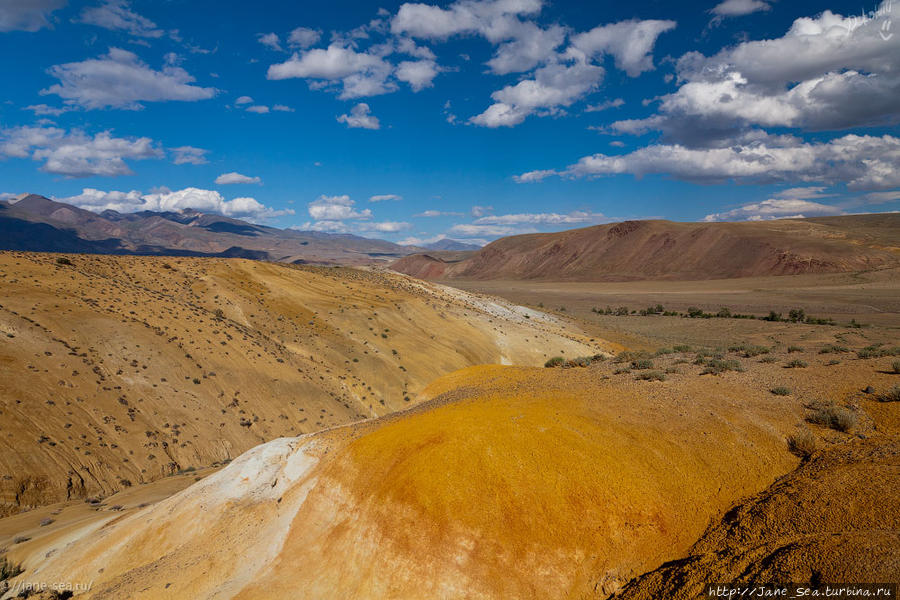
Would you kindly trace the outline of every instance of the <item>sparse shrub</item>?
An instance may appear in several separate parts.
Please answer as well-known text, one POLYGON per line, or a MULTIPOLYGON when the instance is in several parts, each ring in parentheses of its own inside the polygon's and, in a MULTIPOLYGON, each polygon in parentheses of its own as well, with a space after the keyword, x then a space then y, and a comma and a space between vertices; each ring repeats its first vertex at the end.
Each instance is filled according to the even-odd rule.
POLYGON ((834 359, 832 359, 825 363, 826 366, 833 366, 839 364, 840 364, 841 361, 834 359))
POLYGON ((677 368, 673 366, 669 367, 667 367, 665 371, 666 374, 681 374, 681 371, 677 368))
POLYGON ((6 557, 0 558, 0 582, 10 579, 17 576, 23 572, 21 566, 10 562, 6 557))
POLYGON ((716 375, 728 371, 736 371, 741 372, 744 370, 739 361, 733 360, 711 359, 706 362, 706 368, 701 373, 701 375, 708 374, 712 374, 716 375))
POLYGON ((656 351, 656 356, 663 356, 673 354, 675 353, 675 350, 670 348, 661 348, 656 351))
POLYGON ((770 355, 766 355, 761 358, 759 362, 764 363, 772 363, 777 362, 778 358, 774 356, 770 355))
POLYGON ((687 314, 689 318, 702 318, 704 315, 702 309, 693 306, 687 308, 687 314))
POLYGON ((789 449, 792 453, 803 458, 807 458, 816 450, 817 442, 815 435, 805 428, 788 437, 787 441, 789 449))
POLYGON ((846 432, 853 428, 857 421, 857 417, 856 413, 844 407, 837 406, 833 404, 817 407, 807 417, 808 422, 823 426, 826 426, 839 431, 846 432))
POLYGON ((624 367, 614 370, 614 374, 618 375, 619 374, 627 374, 631 373, 631 369, 627 367, 624 367))
POLYGON ((804 352, 804 348, 800 346, 795 345, 791 345, 787 347, 787 352, 790 353, 800 352, 804 352))
POLYGON ((552 358, 545 362, 544 367, 547 368, 553 368, 562 366, 565 362, 564 358, 560 356, 557 356, 552 358))
POLYGON ((73 264, 70 259, 69 259, 65 257, 58 257, 56 260, 56 264, 61 265, 70 266, 73 264))
POLYGON ((900 402, 900 386, 894 386, 894 387, 878 396, 878 399, 882 402, 900 402))
POLYGON ((650 354, 644 351, 626 351, 620 353, 615 356, 614 362, 619 363, 631 362, 632 361, 651 358, 650 354))
POLYGON ((635 370, 641 370, 652 369, 654 366, 653 361, 649 359, 639 359, 631 362, 631 368, 635 370))
POLYGON ((217 308, 214 312, 214 315, 216 319, 221 320, 224 318, 224 312, 221 308, 217 308))
POLYGON ((894 360, 891 365, 892 369, 895 374, 900 374, 900 360, 894 360))
POLYGON ((591 358, 586 356, 582 357, 577 357, 568 361, 565 365, 567 367, 586 367, 590 366, 591 362, 591 358))
POLYGON ((629 313, 629 309, 625 306, 621 306, 616 309, 614 314, 617 316, 627 316, 629 313))
POLYGON ((716 317, 721 318, 731 318, 732 314, 729 308, 727 307, 721 307, 719 311, 716 313, 716 317))
POLYGON ((782 396, 786 396, 791 395, 791 390, 784 386, 776 386, 769 391, 774 395, 782 396))
POLYGON ((198 378, 193 378, 193 383, 199 385, 201 382, 202 381, 198 378))
POLYGON ((803 322, 806 317, 805 310, 801 308, 791 309, 789 312, 788 320, 794 323, 803 322))
POLYGON ((644 371, 635 377, 636 380, 657 381, 666 381, 666 375, 659 371, 644 371))
POLYGON ((798 359, 793 359, 785 363, 785 368, 805 368, 809 365, 805 361, 798 359))
POLYGON ((41 520, 39 524, 42 527, 48 526, 54 522, 54 519, 48 517, 41 520))
POLYGON ((733 352, 740 353, 744 358, 749 358, 764 354, 768 354, 770 350, 767 346, 753 345, 744 343, 742 344, 729 347, 729 352, 733 352))
POLYGON ((767 316, 762 318, 762 320, 773 322, 778 322, 782 321, 782 314, 774 311, 770 311, 770 312, 767 316))
POLYGON ((823 347, 819 350, 819 354, 838 353, 845 353, 849 352, 849 348, 843 346, 830 344, 823 347))
POLYGON ((680 353, 689 352, 691 351, 691 346, 687 345, 673 345, 673 350, 680 353))
POLYGON ((24 543, 30 540, 32 538, 25 536, 18 536, 13 539, 13 544, 19 544, 24 543))

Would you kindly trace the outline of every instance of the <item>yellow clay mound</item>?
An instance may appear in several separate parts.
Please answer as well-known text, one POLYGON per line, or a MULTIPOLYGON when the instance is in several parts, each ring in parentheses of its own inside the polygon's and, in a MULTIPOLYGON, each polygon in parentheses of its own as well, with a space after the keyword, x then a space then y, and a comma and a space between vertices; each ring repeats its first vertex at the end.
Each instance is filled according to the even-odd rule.
POLYGON ((94 531, 72 536, 73 544, 38 547, 24 561, 30 579, 93 578, 95 587, 85 598, 535 598, 577 598, 614 591, 630 579, 684 553, 708 524, 739 498, 760 491, 797 464, 783 444, 797 417, 786 404, 729 384, 664 389, 661 396, 602 381, 587 370, 476 367, 450 375, 427 388, 435 399, 406 413, 299 438, 280 440, 255 448, 218 473, 167 500, 94 531))

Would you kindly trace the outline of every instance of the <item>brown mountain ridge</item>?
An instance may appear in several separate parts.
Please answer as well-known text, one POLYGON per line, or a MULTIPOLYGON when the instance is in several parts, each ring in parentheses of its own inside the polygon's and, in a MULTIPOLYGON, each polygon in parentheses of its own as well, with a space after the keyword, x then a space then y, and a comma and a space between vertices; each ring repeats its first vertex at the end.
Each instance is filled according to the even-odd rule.
POLYGON ((657 220, 628 221, 554 233, 529 234, 502 238, 471 254, 435 252, 406 256, 393 263, 392 269, 425 279, 601 281, 620 281, 653 279, 693 280, 815 273, 853 272, 900 266, 900 214, 866 214, 847 216, 750 222, 692 223, 657 220))

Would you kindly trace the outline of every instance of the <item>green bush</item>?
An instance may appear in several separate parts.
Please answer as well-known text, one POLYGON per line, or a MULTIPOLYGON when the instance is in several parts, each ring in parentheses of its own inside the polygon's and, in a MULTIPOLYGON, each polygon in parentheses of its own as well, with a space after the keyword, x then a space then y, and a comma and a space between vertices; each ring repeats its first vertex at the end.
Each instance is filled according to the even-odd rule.
POLYGON ((787 347, 787 352, 790 353, 800 352, 804 352, 804 348, 800 346, 795 345, 791 345, 787 347))
POLYGON ((680 353, 690 352, 691 350, 691 346, 687 345, 674 345, 673 348, 674 351, 680 353))
POLYGON ((631 362, 631 368, 635 370, 640 370, 653 369, 654 365, 653 361, 649 359, 639 359, 631 362))
POLYGON ((562 366, 565 362, 564 358, 560 356, 557 356, 552 358, 545 362, 544 367, 547 368, 553 368, 562 366))
POLYGON ((729 347, 729 352, 740 353, 744 358, 749 358, 764 354, 768 354, 771 349, 765 346, 742 343, 742 344, 729 347))
POLYGON ((71 266, 73 264, 70 259, 69 259, 65 257, 60 257, 56 259, 56 264, 61 265, 71 266))
POLYGON ((819 354, 838 353, 845 353, 849 352, 849 348, 843 346, 830 344, 823 347, 819 350, 819 354))
POLYGON ((791 395, 791 390, 784 386, 776 386, 769 391, 774 395, 782 396, 786 396, 791 395))

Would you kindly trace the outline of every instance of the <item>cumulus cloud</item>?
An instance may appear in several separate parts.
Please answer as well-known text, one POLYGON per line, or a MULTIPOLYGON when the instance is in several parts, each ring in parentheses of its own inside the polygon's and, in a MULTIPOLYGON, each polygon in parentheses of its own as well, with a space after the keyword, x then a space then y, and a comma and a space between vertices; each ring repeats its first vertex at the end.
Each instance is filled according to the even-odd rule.
POLYGON ((532 233, 538 231, 533 227, 519 227, 503 226, 484 224, 458 224, 451 227, 448 231, 451 234, 457 234, 467 237, 479 237, 483 236, 494 237, 513 235, 524 233, 532 233))
POLYGON ((81 194, 58 200, 96 212, 114 210, 121 212, 155 211, 162 212, 190 209, 232 217, 259 220, 294 214, 293 210, 277 210, 267 207, 250 197, 241 197, 227 200, 216 191, 190 187, 176 191, 165 191, 148 194, 143 194, 137 191, 124 192, 116 191, 105 191, 89 188, 84 189, 81 194))
POLYGON ((372 217, 372 213, 370 209, 365 209, 361 211, 357 211, 354 207, 355 203, 348 195, 332 196, 321 195, 318 199, 308 204, 308 211, 310 216, 317 221, 339 221, 351 219, 368 219, 372 217))
POLYGON ((273 50, 278 51, 282 51, 280 39, 278 35, 274 33, 261 33, 257 35, 257 40, 263 45, 273 50))
POLYGON ((606 110, 613 108, 617 108, 623 106, 625 102, 622 98, 618 98, 603 102, 597 104, 589 105, 585 107, 585 112, 598 112, 606 110))
POLYGON ((236 105, 252 104, 254 101, 252 97, 248 96, 244 95, 246 96, 241 96, 236 99, 235 102, 236 105))
POLYGON ((626 72, 629 76, 634 77, 645 71, 653 70, 652 51, 659 35, 676 27, 676 22, 668 20, 631 20, 612 24, 599 26, 587 32, 573 36, 571 40, 573 46, 589 57, 607 54, 614 56, 616 67, 626 72))
POLYGON ((508 29, 518 21, 517 16, 537 14, 541 10, 542 0, 460 0, 450 5, 447 9, 420 3, 404 3, 391 21, 391 31, 396 34, 403 34, 426 39, 446 39, 454 35, 480 33, 495 43, 508 36, 508 29))
POLYGON ((582 211, 574 211, 566 214, 554 213, 524 213, 484 216, 473 222, 477 225, 506 225, 529 224, 543 224, 556 225, 563 224, 596 223, 607 220, 602 213, 593 213, 582 211))
POLYGON ((259 114, 266 114, 270 112, 269 107, 264 105, 254 105, 246 108, 246 111, 249 112, 259 114))
POLYGON ((261 184, 261 178, 257 176, 249 176, 241 174, 237 172, 230 172, 219 175, 215 180, 216 185, 243 184, 261 184))
POLYGON ((54 11, 59 9, 66 5, 67 0, 16 0, 11 2, 0 3, 0 32, 16 31, 14 30, 33 32, 45 27, 50 27, 49 15, 54 11))
MULTIPOLYGON (((783 127, 817 131, 839 130, 867 126, 896 125, 900 120, 900 104, 896 100, 900 93, 900 36, 883 34, 886 15, 866 20, 853 16, 843 16, 826 10, 818 16, 797 19, 782 37, 741 43, 710 56, 691 51, 676 61, 680 89, 661 98, 658 114, 646 119, 614 123, 612 128, 622 133, 643 133, 650 130, 661 130, 667 140, 688 145, 726 145, 736 136, 744 134, 756 127, 783 127)), ((889 10, 885 2, 880 9, 886 14, 889 10)), ((750 5, 735 2, 732 7, 750 5)))
POLYGON ((191 85, 196 80, 182 68, 169 64, 158 70, 153 69, 139 59, 134 53, 113 47, 107 54, 95 59, 57 65, 47 71, 60 81, 40 93, 58 95, 69 105, 76 105, 86 109, 119 108, 135 110, 142 108, 141 101, 195 101, 212 98, 218 91, 214 88, 207 88, 191 85))
POLYGON ((337 117, 337 121, 344 123, 351 128, 361 128, 375 130, 380 129, 380 123, 378 118, 370 113, 370 108, 368 104, 364 103, 359 103, 352 108, 349 114, 342 114, 337 117))
POLYGON ((489 213, 493 211, 493 206, 484 206, 476 205, 471 208, 470 212, 473 217, 482 217, 489 213))
POLYGON ((107 0, 98 6, 88 7, 82 11, 78 20, 82 23, 93 25, 112 30, 123 31, 138 37, 157 38, 162 37, 163 31, 157 28, 154 22, 134 12, 126 0, 107 0))
POLYGON ((429 210, 424 211, 413 215, 413 217, 424 218, 434 218, 444 216, 464 216, 464 214, 460 212, 451 211, 429 210))
POLYGON ((383 221, 385 222, 375 222, 362 224, 359 228, 363 231, 367 231, 383 233, 394 233, 410 229, 411 228, 411 224, 407 222, 383 221))
POLYGON ((791 199, 773 198, 758 203, 748 204, 736 209, 720 213, 706 215, 703 220, 708 222, 738 220, 764 220, 782 218, 800 218, 816 216, 825 216, 842 214, 843 211, 836 207, 801 199, 791 199))
POLYGON ((174 155, 173 163, 177 165, 182 164, 191 164, 198 165, 207 163, 206 155, 209 151, 205 149, 189 146, 183 146, 179 147, 173 148, 171 150, 174 155))
POLYGON ((79 130, 68 131, 54 127, 32 127, 25 126, 0 130, 0 157, 30 158, 42 162, 41 171, 71 177, 86 177, 94 175, 110 176, 127 175, 134 173, 125 161, 129 159, 138 160, 142 159, 163 158, 164 152, 149 138, 116 138, 109 131, 90 136, 79 130))
POLYGON ((559 174, 554 170, 536 170, 513 176, 514 181, 518 183, 529 183, 538 182, 551 176, 559 174))
POLYGON ((374 195, 369 198, 369 202, 393 201, 397 201, 402 200, 402 196, 395 194, 382 194, 380 195, 374 195))
POLYGON ((507 86, 490 95, 495 102, 482 113, 471 118, 470 123, 491 128, 516 126, 530 115, 542 111, 552 112, 570 105, 597 88, 604 75, 604 68, 577 59, 567 64, 561 63, 549 64, 534 71, 533 78, 523 80, 514 85, 507 86))
POLYGON ((398 80, 408 83, 415 93, 425 88, 432 86, 432 81, 441 70, 433 60, 419 60, 417 61, 403 61, 398 64, 395 74, 398 80))
POLYGON ((742 16, 758 12, 771 10, 771 6, 767 1, 761 0, 725 0, 709 10, 717 18, 742 16))
POLYGON ((292 47, 305 49, 316 44, 321 37, 321 31, 303 27, 298 27, 291 31, 288 37, 288 45, 292 47))
POLYGON ((286 62, 270 65, 266 77, 271 80, 279 80, 293 78, 301 78, 330 82, 340 82, 343 87, 339 97, 346 99, 384 94, 396 89, 396 84, 388 80, 393 70, 392 65, 379 55, 359 51, 333 43, 326 48, 314 48, 301 53, 295 53, 286 62))
POLYGON ((793 139, 777 139, 717 148, 692 148, 679 145, 650 145, 623 155, 596 154, 582 158, 564 173, 573 177, 629 173, 639 176, 657 173, 668 174, 678 179, 701 182, 721 182, 729 180, 744 182, 790 182, 794 181, 831 183, 846 182, 851 189, 886 189, 900 186, 900 139, 889 135, 879 136, 848 135, 826 142, 803 142, 793 139))

